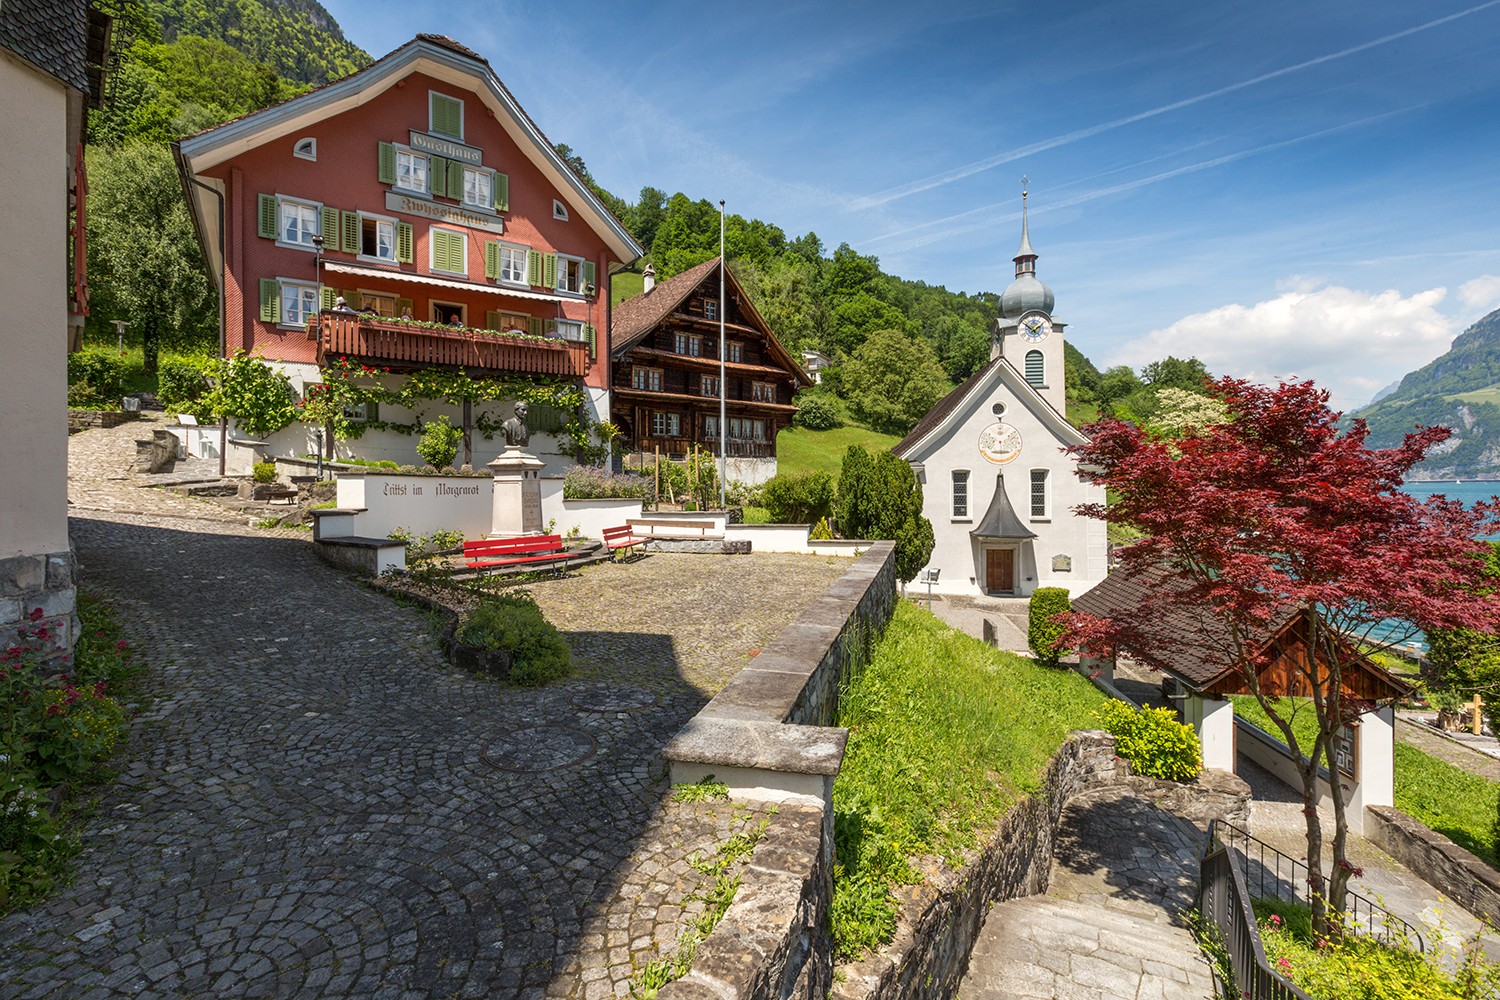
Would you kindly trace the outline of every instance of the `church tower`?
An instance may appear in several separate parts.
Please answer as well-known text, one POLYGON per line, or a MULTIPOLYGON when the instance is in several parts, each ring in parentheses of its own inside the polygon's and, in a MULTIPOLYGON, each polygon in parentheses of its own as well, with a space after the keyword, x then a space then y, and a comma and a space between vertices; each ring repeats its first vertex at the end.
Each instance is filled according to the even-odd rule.
POLYGON ((1065 413, 1063 324, 1052 316, 1055 301, 1053 291, 1036 278, 1036 254, 1030 245, 1027 206, 1029 192, 1023 188, 1023 211, 1020 247, 1014 258, 1015 278, 1003 294, 990 358, 1003 357, 1060 413, 1065 413))

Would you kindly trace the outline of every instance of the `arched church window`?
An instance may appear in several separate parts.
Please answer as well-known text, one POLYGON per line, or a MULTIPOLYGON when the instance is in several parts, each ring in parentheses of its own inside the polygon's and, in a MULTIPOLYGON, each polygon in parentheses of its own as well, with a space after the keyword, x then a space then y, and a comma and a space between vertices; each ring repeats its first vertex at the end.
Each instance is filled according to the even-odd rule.
POLYGON ((1032 386, 1041 387, 1046 386, 1045 373, 1045 363, 1043 353, 1037 349, 1026 352, 1024 363, 1025 378, 1032 386))

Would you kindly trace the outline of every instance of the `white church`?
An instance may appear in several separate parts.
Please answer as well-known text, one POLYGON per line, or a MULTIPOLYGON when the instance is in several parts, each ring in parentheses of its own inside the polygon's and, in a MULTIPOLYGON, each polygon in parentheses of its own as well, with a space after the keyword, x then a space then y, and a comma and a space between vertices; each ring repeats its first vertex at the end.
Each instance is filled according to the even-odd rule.
POLYGON ((1071 513, 1074 505, 1104 502, 1103 488, 1084 484, 1075 475, 1076 463, 1063 449, 1087 440, 1065 417, 1064 324, 1053 317, 1054 293, 1035 275, 1036 253, 1030 248, 1024 191, 1022 233, 1015 261, 1015 278, 1003 295, 989 362, 939 402, 892 451, 911 464, 924 491, 924 513, 934 528, 935 548, 924 574, 937 570, 933 592, 1023 598, 1039 587, 1065 587, 1076 597, 1107 576, 1106 524, 1071 513))

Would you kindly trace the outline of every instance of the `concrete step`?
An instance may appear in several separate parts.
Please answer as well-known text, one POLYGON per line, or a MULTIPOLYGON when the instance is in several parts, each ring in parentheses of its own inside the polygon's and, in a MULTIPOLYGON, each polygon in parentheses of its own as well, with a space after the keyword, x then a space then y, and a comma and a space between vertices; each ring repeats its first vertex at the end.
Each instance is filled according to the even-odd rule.
POLYGON ((969 959, 969 970, 957 994, 961 1000, 1051 1000, 1056 997, 1083 1000, 1204 1000, 1213 996, 1213 980, 1195 942, 1185 929, 1134 917, 1123 913, 1044 896, 1033 896, 998 904, 989 915, 969 959))

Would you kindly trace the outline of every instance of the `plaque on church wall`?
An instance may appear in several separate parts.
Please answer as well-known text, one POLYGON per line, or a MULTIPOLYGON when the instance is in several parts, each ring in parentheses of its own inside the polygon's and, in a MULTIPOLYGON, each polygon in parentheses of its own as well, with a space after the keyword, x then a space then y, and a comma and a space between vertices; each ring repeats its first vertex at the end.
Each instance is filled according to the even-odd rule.
POLYGON ((1014 426, 998 421, 987 426, 980 432, 978 444, 980 455, 992 464, 1002 465, 1011 462, 1021 454, 1022 442, 1020 433, 1014 426))
POLYGON ((1052 560, 1052 570, 1055 572, 1072 572, 1072 557, 1067 555, 1055 555, 1052 560))

